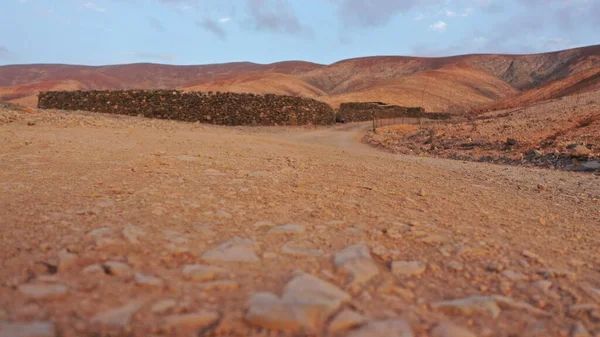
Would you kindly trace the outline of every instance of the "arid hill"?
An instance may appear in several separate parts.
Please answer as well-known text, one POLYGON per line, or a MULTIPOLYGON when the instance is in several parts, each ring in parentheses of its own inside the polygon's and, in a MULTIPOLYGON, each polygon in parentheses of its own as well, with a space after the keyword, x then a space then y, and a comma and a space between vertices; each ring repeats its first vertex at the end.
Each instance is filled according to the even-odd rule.
POLYGON ((13 65, 0 67, 0 99, 31 106, 35 105, 37 93, 42 90, 143 89, 155 89, 176 88, 186 90, 225 91, 298 95, 317 98, 336 106, 345 101, 385 101, 389 103, 405 105, 423 105, 428 111, 439 110, 459 111, 533 103, 549 98, 554 98, 592 90, 600 86, 600 45, 555 52, 531 55, 467 55, 437 58, 428 58, 397 56, 384 56, 350 59, 327 65, 298 61, 282 62, 264 65, 246 62, 195 66, 177 66, 153 64, 139 64, 104 66, 38 65, 13 65))

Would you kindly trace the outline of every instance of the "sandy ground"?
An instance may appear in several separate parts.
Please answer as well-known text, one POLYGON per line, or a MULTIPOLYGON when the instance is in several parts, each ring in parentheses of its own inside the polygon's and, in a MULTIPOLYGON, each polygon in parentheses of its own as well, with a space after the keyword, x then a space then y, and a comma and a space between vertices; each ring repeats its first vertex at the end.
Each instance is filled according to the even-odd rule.
POLYGON ((389 154, 359 143, 365 124, 329 128, 229 128, 96 114, 0 110, 0 336, 443 336, 600 336, 600 177, 594 175, 389 154))

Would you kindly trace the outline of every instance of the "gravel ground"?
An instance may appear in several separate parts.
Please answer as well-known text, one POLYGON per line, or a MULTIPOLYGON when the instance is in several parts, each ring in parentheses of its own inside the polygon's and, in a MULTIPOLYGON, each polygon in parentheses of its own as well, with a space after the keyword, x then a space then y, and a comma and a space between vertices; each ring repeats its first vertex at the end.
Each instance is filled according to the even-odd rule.
POLYGON ((600 336, 600 177, 595 175, 390 154, 360 143, 365 123, 327 128, 230 128, 78 112, 0 110, 0 336, 304 336, 600 336))

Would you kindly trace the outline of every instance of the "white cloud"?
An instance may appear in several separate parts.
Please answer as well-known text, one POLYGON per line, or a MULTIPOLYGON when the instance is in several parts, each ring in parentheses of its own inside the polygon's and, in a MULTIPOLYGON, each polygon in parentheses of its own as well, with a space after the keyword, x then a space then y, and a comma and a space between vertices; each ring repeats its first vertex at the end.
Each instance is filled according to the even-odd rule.
POLYGON ((90 1, 83 3, 81 6, 87 9, 99 12, 105 12, 106 10, 104 8, 98 7, 99 6, 95 3, 91 1, 90 1))
POLYGON ((446 31, 447 27, 447 23, 443 21, 439 21, 434 23, 429 26, 429 30, 437 32, 441 32, 439 33, 446 31))
POLYGON ((221 23, 227 23, 231 21, 231 18, 227 17, 222 17, 224 18, 220 18, 218 21, 221 23))
POLYGON ((419 21, 424 19, 425 17, 425 15, 424 15, 420 13, 420 14, 417 15, 414 19, 414 20, 419 21))
POLYGON ((469 16, 473 13, 473 9, 471 8, 466 8, 464 12, 460 15, 463 17, 467 17, 469 16))
POLYGON ((456 13, 450 10, 446 10, 445 13, 446 16, 449 17, 455 17, 456 15, 456 13))

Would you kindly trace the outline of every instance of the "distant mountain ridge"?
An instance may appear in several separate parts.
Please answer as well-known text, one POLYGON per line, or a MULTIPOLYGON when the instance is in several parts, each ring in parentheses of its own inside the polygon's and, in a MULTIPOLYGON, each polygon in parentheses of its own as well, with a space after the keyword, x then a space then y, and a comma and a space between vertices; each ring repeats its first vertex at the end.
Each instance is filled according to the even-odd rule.
POLYGON ((31 106, 36 106, 38 92, 49 90, 138 89, 169 89, 287 94, 316 98, 335 106, 345 101, 382 101, 394 104, 425 107, 429 111, 462 111, 479 107, 495 107, 526 103, 600 88, 600 45, 531 55, 512 55, 478 54, 433 58, 398 56, 377 56, 344 60, 328 65, 299 61, 289 61, 263 65, 246 62, 191 66, 179 66, 144 63, 123 65, 93 66, 42 64, 0 66, 0 98, 10 102, 31 106))

